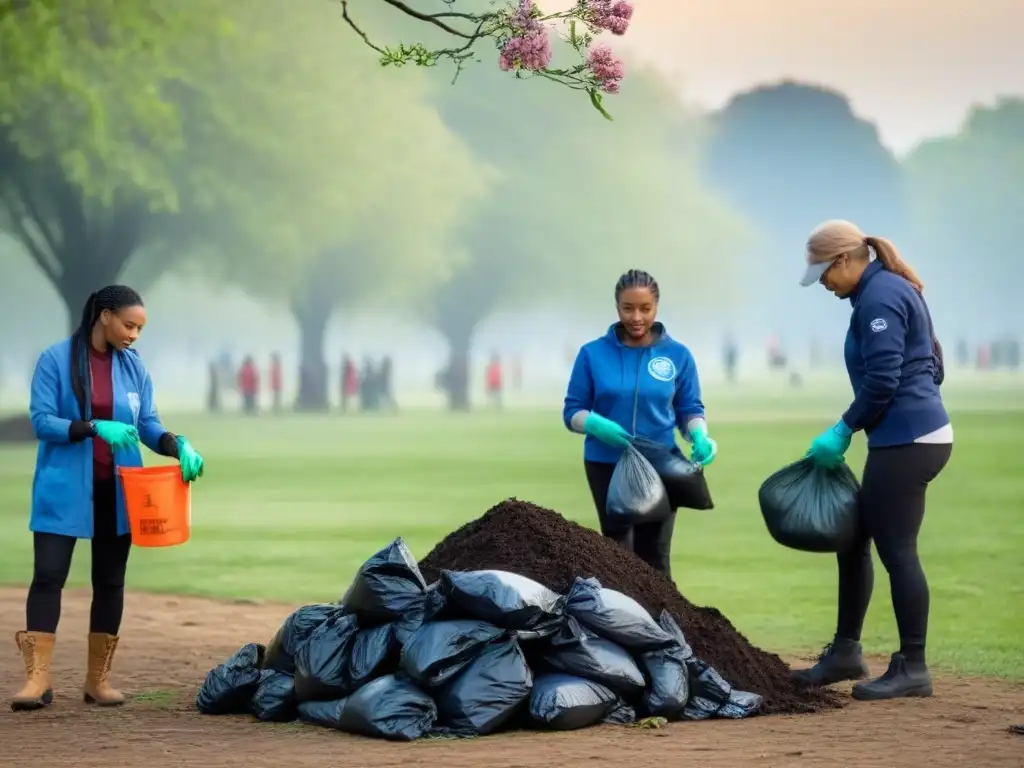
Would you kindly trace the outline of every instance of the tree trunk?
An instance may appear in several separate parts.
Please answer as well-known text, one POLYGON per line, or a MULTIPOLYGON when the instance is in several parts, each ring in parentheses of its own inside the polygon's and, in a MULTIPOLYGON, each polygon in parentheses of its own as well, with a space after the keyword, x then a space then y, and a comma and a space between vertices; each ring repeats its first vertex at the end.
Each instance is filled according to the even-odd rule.
POLYGON ((299 326, 300 340, 299 385, 295 406, 297 411, 327 411, 330 406, 328 394, 328 373, 324 355, 324 346, 327 327, 333 308, 320 302, 296 302, 293 306, 293 313, 299 326))
POLYGON ((456 333, 445 333, 449 346, 449 359, 445 377, 445 389, 448 400, 448 409, 454 412, 466 412, 471 409, 470 392, 470 344, 473 328, 463 329, 456 333))
POLYGON ((116 282, 120 268, 97 259, 82 259, 94 267, 89 277, 81 276, 70 270, 54 285, 67 307, 70 333, 74 333, 80 326, 85 305, 91 293, 101 288, 116 282))

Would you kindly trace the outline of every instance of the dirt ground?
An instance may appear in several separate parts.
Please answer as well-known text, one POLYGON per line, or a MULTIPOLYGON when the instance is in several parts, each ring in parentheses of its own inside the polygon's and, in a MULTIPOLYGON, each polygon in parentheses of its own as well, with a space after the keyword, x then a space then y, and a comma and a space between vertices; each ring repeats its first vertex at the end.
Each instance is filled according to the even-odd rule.
MULTIPOLYGON (((471 740, 391 744, 297 724, 261 724, 246 718, 207 718, 194 712, 193 697, 206 672, 247 641, 266 642, 293 607, 129 594, 125 622, 114 682, 133 697, 121 710, 87 708, 80 699, 89 593, 67 592, 54 665, 55 703, 48 711, 28 713, 0 710, 0 765, 129 767, 204 766, 375 768, 387 766, 443 768, 553 766, 572 768, 600 766, 734 768, 738 766, 855 766, 859 768, 909 766, 926 761, 930 768, 949 766, 1024 766, 1024 736, 1011 734, 1007 727, 1024 721, 1024 684, 947 677, 936 680, 936 696, 929 700, 857 703, 830 714, 673 724, 656 731, 607 726, 569 734, 518 733, 471 740)), ((22 671, 12 636, 23 624, 24 590, 0 590, 0 628, 8 650, 0 652, 2 677, 13 690, 22 671)), ((885 659, 872 659, 872 669, 882 671, 885 659)))

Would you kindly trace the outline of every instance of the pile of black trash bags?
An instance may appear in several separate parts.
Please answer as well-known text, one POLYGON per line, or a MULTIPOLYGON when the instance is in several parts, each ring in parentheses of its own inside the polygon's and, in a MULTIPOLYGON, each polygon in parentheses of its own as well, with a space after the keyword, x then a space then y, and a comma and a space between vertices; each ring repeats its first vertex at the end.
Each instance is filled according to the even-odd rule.
POLYGON ((479 736, 516 728, 571 730, 603 723, 629 724, 648 717, 682 720, 747 717, 759 711, 761 696, 735 690, 710 667, 695 658, 675 620, 666 612, 656 622, 644 608, 624 594, 603 588, 595 578, 577 579, 567 594, 561 596, 529 578, 503 571, 443 571, 440 579, 429 587, 401 537, 365 563, 340 603, 306 605, 289 616, 267 646, 250 642, 208 674, 195 701, 202 714, 251 714, 261 721, 301 721, 357 734, 407 742, 428 735, 479 736))

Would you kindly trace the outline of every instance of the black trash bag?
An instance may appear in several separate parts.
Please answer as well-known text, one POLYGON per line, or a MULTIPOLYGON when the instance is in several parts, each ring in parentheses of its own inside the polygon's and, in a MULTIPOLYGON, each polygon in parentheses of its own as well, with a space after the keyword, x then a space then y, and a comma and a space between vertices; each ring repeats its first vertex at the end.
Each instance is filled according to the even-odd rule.
POLYGON ((740 719, 756 715, 759 711, 763 702, 763 697, 755 693, 734 690, 730 694, 729 701, 720 708, 714 715, 719 718, 740 719))
POLYGON ((440 579, 428 586, 424 608, 423 623, 451 618, 459 618, 446 615, 446 599, 440 579))
POLYGON ((619 700, 617 695, 605 686, 583 678, 563 673, 546 673, 538 676, 535 680, 530 700, 529 713, 533 722, 551 730, 574 730, 589 727, 602 722, 616 707, 619 700))
POLYGON ((437 711, 433 699, 411 682, 391 674, 374 680, 346 698, 334 701, 301 703, 298 708, 300 719, 304 722, 336 729, 344 732, 397 741, 412 741, 421 737, 431 729, 436 719, 437 711))
POLYGON ((767 529, 774 540, 783 546, 805 552, 834 553, 847 551, 857 538, 860 485, 849 466, 844 463, 835 468, 821 468, 805 458, 789 465, 772 474, 761 486, 758 495, 760 507, 767 529))
POLYGON ((404 646, 415 632, 425 623, 460 617, 445 615, 445 600, 440 588, 440 582, 436 581, 427 587, 422 605, 418 604, 411 605, 408 611, 399 619, 393 623, 395 638, 400 648, 404 646))
POLYGON ((338 612, 317 627, 295 655, 295 691, 299 701, 321 700, 326 701, 339 699, 349 694, 355 689, 349 677, 349 663, 359 629, 356 617, 338 612))
POLYGON ((663 611, 659 618, 659 624, 674 640, 673 645, 664 649, 644 653, 639 660, 648 682, 643 698, 644 710, 648 716, 658 716, 673 720, 681 717, 689 699, 690 693, 687 660, 693 657, 693 653, 676 621, 667 611, 663 611))
POLYGON ((488 644, 506 635, 505 631, 486 622, 473 619, 462 619, 434 622, 422 625, 401 649, 400 667, 413 681, 427 689, 437 688, 450 680, 474 661, 488 644))
POLYGON ((362 626, 368 627, 400 620, 409 613, 422 615, 427 586, 416 561, 400 536, 364 563, 357 573, 349 589, 341 600, 341 604, 351 613, 357 617, 362 626))
POLYGON ((628 725, 633 723, 637 720, 635 709, 627 703, 620 699, 601 722, 607 724, 628 725))
POLYGON ((349 658, 346 676, 348 687, 352 690, 357 689, 374 679, 396 671, 400 649, 395 634, 395 624, 389 624, 358 631, 349 658))
POLYGON ((629 699, 641 696, 645 687, 645 678, 627 651, 610 641, 602 638, 581 626, 575 619, 569 618, 562 630, 550 639, 548 650, 544 656, 544 663, 553 669, 600 683, 622 697, 629 699))
POLYGON ((704 720, 715 716, 722 706, 729 703, 733 688, 714 668, 692 656, 686 660, 690 690, 690 697, 683 712, 683 720, 704 720))
POLYGON ((648 460, 635 448, 628 446, 623 452, 613 471, 606 502, 606 510, 609 524, 617 528, 662 521, 672 513, 664 483, 648 460))
POLYGON ((552 635, 564 622, 565 597, 524 576, 499 570, 461 571, 442 570, 440 579, 445 605, 445 615, 454 617, 455 614, 485 621, 503 629, 516 631, 521 638, 529 639, 552 635))
POLYGON ((334 613, 338 611, 340 606, 336 604, 324 603, 304 606, 293 612, 283 623, 268 645, 264 668, 295 674, 294 656, 299 646, 306 641, 311 633, 334 613))
POLYGON ((197 695, 196 706, 200 713, 209 715, 240 714, 247 713, 252 698, 259 686, 266 648, 262 644, 250 643, 243 646, 223 663, 209 671, 197 695))
POLYGON ((700 465, 687 459, 677 447, 671 447, 637 436, 632 444, 651 464, 665 486, 671 509, 684 508, 698 510, 712 510, 714 505, 703 469, 700 465))
POLYGON ((468 667, 435 694, 438 712, 438 723, 446 732, 463 736, 482 736, 494 733, 511 721, 530 696, 533 685, 533 676, 515 636, 488 644, 468 667))
POLYGON ((621 592, 603 588, 597 579, 577 577, 567 594, 565 611, 583 626, 600 636, 634 653, 640 653, 669 647, 675 642, 639 603, 621 592))
POLYGON ((289 722, 296 719, 298 703, 295 694, 293 674, 271 670, 265 670, 261 680, 251 701, 251 712, 258 720, 266 722, 289 722))

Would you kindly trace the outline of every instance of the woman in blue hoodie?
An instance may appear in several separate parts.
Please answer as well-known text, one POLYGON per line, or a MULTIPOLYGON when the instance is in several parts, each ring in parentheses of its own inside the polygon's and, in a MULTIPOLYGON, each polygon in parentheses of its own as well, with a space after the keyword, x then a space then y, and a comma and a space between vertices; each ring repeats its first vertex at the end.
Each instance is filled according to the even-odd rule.
POLYGON ((615 298, 619 319, 603 336, 582 346, 575 360, 564 401, 563 420, 568 429, 584 435, 584 467, 603 534, 628 549, 671 579, 670 555, 675 512, 664 521, 622 528, 612 526, 606 516, 606 501, 615 464, 634 437, 641 437, 677 449, 675 437, 676 428, 692 445, 691 460, 704 466, 712 463, 718 450, 714 441, 709 438, 696 365, 689 349, 670 337, 656 318, 660 296, 658 284, 649 273, 634 269, 622 275, 615 286, 615 298))
POLYGON ((203 461, 186 438, 169 433, 161 424, 154 404, 152 382, 138 354, 131 348, 145 325, 146 315, 140 295, 126 286, 108 286, 88 297, 79 329, 68 339, 49 347, 40 355, 32 378, 30 416, 39 443, 33 486, 30 526, 34 539, 34 569, 26 607, 26 628, 15 636, 26 667, 26 683, 11 700, 13 710, 38 709, 51 703, 50 667, 61 609, 61 598, 77 539, 91 539, 93 598, 91 608, 84 700, 102 706, 122 705, 125 697, 108 682, 123 612, 124 583, 131 538, 116 466, 142 467, 139 442, 155 452, 178 459, 184 481, 191 482, 203 474, 203 461))
POLYGON ((839 298, 849 299, 853 310, 845 342, 845 359, 855 399, 836 424, 813 440, 808 457, 820 466, 841 465, 854 433, 863 429, 867 436, 868 454, 862 477, 859 540, 853 548, 838 555, 839 584, 837 632, 814 667, 796 673, 803 682, 820 685, 868 677, 859 640, 873 589, 872 540, 888 575, 901 645, 882 677, 853 686, 853 697, 863 700, 932 695, 932 682, 924 659, 930 592, 917 552, 917 538, 924 518, 927 487, 945 467, 952 453, 953 430, 939 390, 944 377, 943 351, 936 338, 919 277, 887 239, 867 236, 851 222, 833 220, 819 226, 807 240, 807 268, 801 285, 821 284, 839 298))

